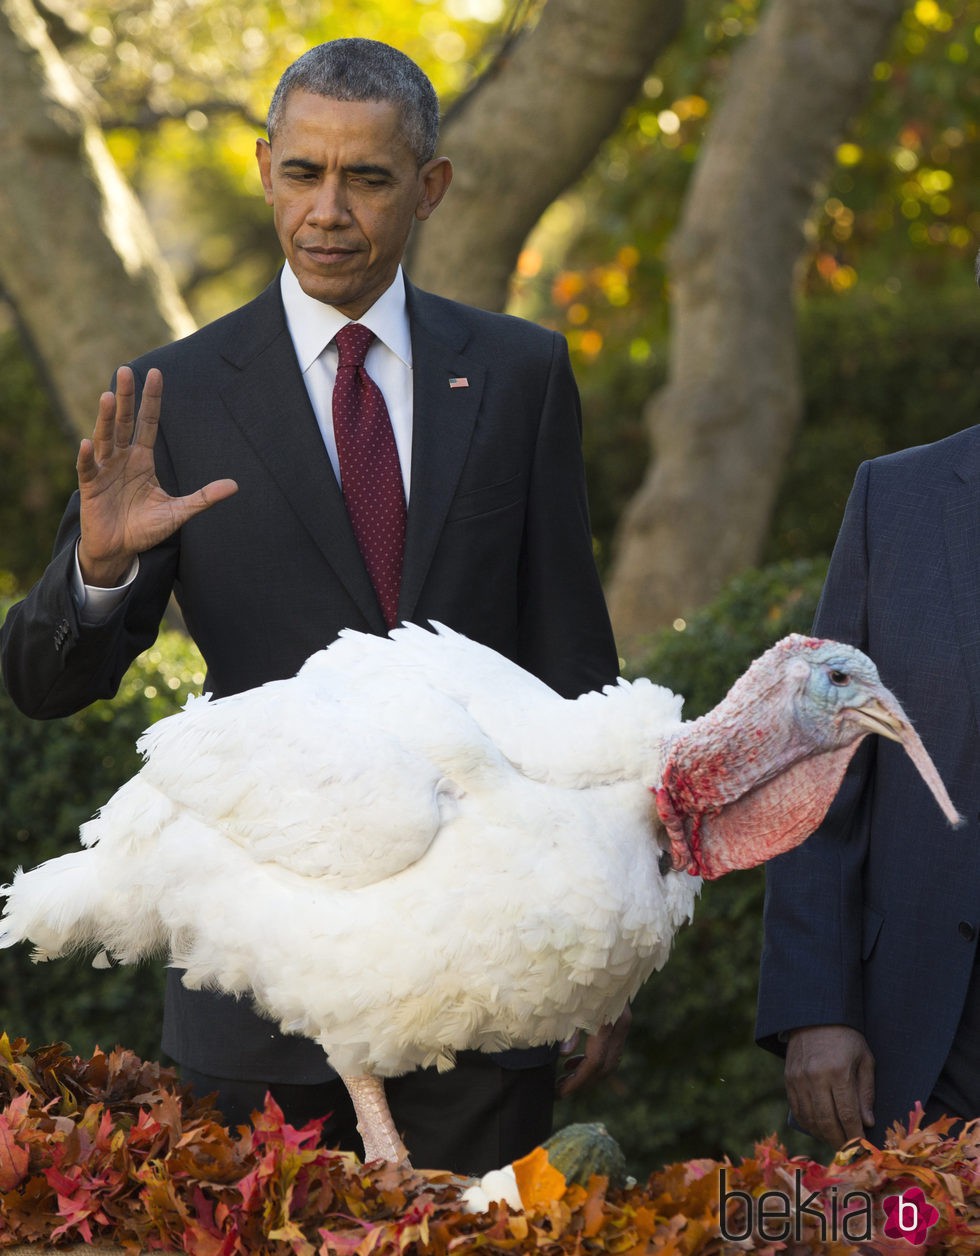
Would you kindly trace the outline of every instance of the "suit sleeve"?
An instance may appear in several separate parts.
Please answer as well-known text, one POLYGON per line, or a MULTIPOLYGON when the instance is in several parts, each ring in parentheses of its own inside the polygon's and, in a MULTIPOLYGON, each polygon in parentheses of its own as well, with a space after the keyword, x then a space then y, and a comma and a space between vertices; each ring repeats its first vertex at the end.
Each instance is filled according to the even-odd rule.
MULTIPOLYGON (((781 1036, 793 1028, 822 1024, 844 1024, 863 1031, 861 972, 862 871, 868 844, 870 797, 877 738, 864 739, 820 828, 800 846, 767 865, 763 944, 756 1035, 760 1045, 777 1052, 785 1050, 781 1036)), ((867 499, 871 468, 866 462, 859 469, 836 544, 814 623, 814 633, 866 649, 868 580, 867 499)))
POLYGON ((582 424, 580 401, 564 339, 556 334, 532 467, 521 571, 521 611, 518 662, 568 698, 614 682, 619 672, 618 655, 595 563, 581 444, 582 424))

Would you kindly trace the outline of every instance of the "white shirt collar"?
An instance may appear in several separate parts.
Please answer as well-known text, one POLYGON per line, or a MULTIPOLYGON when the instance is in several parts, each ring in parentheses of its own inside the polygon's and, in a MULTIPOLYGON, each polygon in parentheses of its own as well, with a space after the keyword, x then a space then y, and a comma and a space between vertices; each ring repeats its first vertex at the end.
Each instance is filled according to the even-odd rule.
MULTIPOLYGON (((288 330, 294 345, 301 371, 305 373, 340 329, 352 320, 335 308, 306 295, 287 262, 281 273, 281 291, 288 330)), ((411 369, 412 351, 403 272, 400 265, 392 284, 357 322, 372 329, 378 339, 411 369)))

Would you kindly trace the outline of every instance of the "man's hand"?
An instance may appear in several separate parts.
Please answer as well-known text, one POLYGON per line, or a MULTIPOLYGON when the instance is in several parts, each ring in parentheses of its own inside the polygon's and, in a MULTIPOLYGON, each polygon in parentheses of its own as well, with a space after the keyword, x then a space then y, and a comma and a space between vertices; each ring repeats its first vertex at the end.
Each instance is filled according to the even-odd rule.
POLYGON ((77 554, 84 582, 92 586, 112 587, 124 581, 135 556, 173 535, 188 519, 238 491, 233 479, 216 480, 187 497, 169 497, 156 478, 153 450, 156 439, 163 388, 162 373, 154 367, 148 372, 139 409, 134 422, 135 386, 132 369, 122 366, 117 373, 116 392, 102 393, 93 438, 82 440, 76 465, 81 501, 81 536, 77 554))
POLYGON ((826 1025, 802 1028, 792 1031, 788 1040, 785 1070, 786 1090, 794 1117, 807 1132, 823 1139, 836 1149, 847 1141, 864 1136, 864 1127, 874 1125, 874 1059, 865 1039, 859 1031, 844 1025, 826 1025))
POLYGON ((614 1071, 618 1065, 628 1034, 632 1019, 631 1009, 628 1005, 614 1024, 604 1026, 595 1033, 586 1037, 583 1054, 573 1055, 579 1040, 578 1034, 562 1046, 563 1062, 563 1075, 557 1080, 557 1097, 564 1098, 590 1085, 614 1071))

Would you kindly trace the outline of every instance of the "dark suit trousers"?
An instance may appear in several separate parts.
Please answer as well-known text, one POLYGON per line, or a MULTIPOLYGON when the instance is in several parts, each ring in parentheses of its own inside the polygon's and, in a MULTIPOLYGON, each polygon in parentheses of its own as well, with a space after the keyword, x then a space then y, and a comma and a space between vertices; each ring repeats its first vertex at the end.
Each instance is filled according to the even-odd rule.
MULTIPOLYGON (((555 1076, 553 1064, 526 1068, 502 1068, 495 1059, 480 1052, 460 1052, 455 1069, 441 1074, 434 1069, 423 1069, 384 1083, 393 1118, 416 1168, 446 1169, 476 1176, 505 1165, 539 1145, 551 1132, 555 1076), (433 1112, 442 1113, 441 1119, 433 1121, 433 1112)), ((267 1089, 283 1110, 286 1120, 295 1127, 329 1114, 322 1136, 323 1145, 363 1154, 352 1105, 339 1078, 316 1085, 253 1082, 219 1078, 181 1067, 181 1078, 200 1097, 217 1091, 217 1105, 229 1127, 248 1122, 251 1112, 262 1109, 267 1089)))

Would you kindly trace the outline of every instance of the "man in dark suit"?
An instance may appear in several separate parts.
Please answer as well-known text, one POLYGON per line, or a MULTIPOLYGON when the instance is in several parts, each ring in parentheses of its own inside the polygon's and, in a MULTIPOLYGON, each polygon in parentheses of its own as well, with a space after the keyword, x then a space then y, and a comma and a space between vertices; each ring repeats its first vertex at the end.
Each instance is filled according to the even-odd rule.
POLYGON ((950 830, 898 746, 875 737, 864 742, 822 827, 805 844, 769 864, 757 1030, 761 1045, 786 1054, 786 1085, 796 1123, 835 1146, 864 1134, 879 1143, 888 1127, 922 1101, 928 1120, 945 1113, 966 1118, 980 1115, 980 988, 975 961, 980 914, 980 736, 980 427, 935 443, 877 459, 859 467, 815 621, 814 633, 852 643, 868 653, 911 717, 966 823, 950 830))
MULTIPOLYGON (((469 308, 414 289, 399 265, 413 222, 429 218, 448 188, 452 167, 435 152, 439 110, 430 82, 406 56, 371 40, 339 40, 310 51, 285 73, 270 107, 269 139, 257 142, 258 165, 287 264, 272 285, 250 303, 176 344, 153 351, 118 371, 115 390, 102 395, 93 441, 81 442, 78 492, 68 507, 47 572, 2 628, 4 675, 13 700, 31 717, 54 718, 115 692, 128 663, 152 642, 172 591, 208 666, 207 689, 218 697, 295 673, 306 658, 348 627, 381 634, 399 621, 441 621, 512 658, 567 696, 614 681, 618 660, 593 560, 581 458, 579 402, 563 339, 526 322, 469 308), (400 580, 389 606, 354 532, 334 416, 339 333, 353 321, 373 332, 363 367, 380 390, 387 435, 397 451, 403 542, 400 580)), ((337 1113, 325 1137, 359 1150, 346 1097, 315 1043, 283 1036, 241 1003, 183 987, 173 975, 168 988, 163 1045, 202 1092, 215 1088, 228 1121, 244 1120, 270 1086, 292 1120, 337 1113)), ((416 1073, 389 1085, 391 1107, 416 1163, 482 1172, 527 1151, 549 1132, 554 1084, 554 1053, 540 1048, 488 1057, 469 1053, 451 1074, 416 1073)), ((615 1064, 626 1022, 595 1035, 562 1084, 570 1091, 615 1064)))

